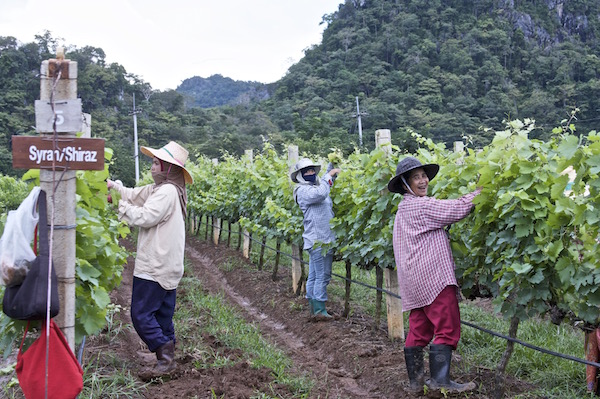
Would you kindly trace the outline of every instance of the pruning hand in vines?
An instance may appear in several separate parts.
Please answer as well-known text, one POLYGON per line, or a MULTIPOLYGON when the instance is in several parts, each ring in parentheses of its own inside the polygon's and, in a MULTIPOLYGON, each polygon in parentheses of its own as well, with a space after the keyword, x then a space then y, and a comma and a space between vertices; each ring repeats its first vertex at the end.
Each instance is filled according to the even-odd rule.
POLYGON ((304 248, 309 254, 309 271, 306 286, 306 296, 308 300, 311 317, 320 320, 331 320, 332 316, 326 311, 327 287, 331 279, 333 256, 333 249, 325 250, 320 244, 329 244, 335 241, 335 236, 330 227, 330 221, 333 217, 333 204, 329 195, 333 183, 333 179, 341 170, 337 168, 332 168, 320 178, 318 176, 321 166, 314 163, 309 158, 303 158, 297 162, 290 176, 292 181, 297 184, 293 191, 294 200, 302 210, 304 230, 303 234, 304 248))
POLYGON ((457 347, 460 336, 460 315, 458 301, 459 291, 449 239, 445 227, 466 217, 473 208, 472 199, 481 192, 481 188, 454 200, 440 200, 428 196, 429 181, 435 177, 439 170, 439 164, 423 164, 414 157, 405 157, 397 165, 396 174, 388 183, 389 192, 403 194, 395 218, 393 233, 393 245, 403 311, 410 311, 409 322, 409 332, 405 342, 405 360, 410 382, 409 390, 414 393, 422 392, 424 383, 433 390, 444 389, 449 392, 465 392, 475 389, 475 383, 460 384, 450 379, 450 365, 453 351, 457 347), (430 346, 430 379, 425 383, 424 378, 423 349, 433 340, 430 346))
POLYGON ((135 330, 151 352, 156 354, 157 362, 153 369, 144 370, 140 376, 144 379, 156 378, 171 372, 177 367, 174 359, 175 343, 175 332, 173 322, 176 300, 176 289, 184 273, 185 219, 187 204, 186 184, 193 184, 193 179, 184 165, 189 152, 175 142, 171 142, 159 149, 141 147, 141 152, 153 158, 151 173, 155 183, 130 189, 108 179, 107 184, 108 188, 114 188, 121 196, 118 206, 119 219, 139 228, 132 292, 131 316, 135 330))

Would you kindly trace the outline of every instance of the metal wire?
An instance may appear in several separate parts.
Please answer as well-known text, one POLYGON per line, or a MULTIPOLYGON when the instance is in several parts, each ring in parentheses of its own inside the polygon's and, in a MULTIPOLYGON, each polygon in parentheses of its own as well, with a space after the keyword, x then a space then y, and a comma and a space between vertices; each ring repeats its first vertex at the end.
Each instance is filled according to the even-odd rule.
MULTIPOLYGON (((600 368, 600 363, 590 361, 572 356, 549 350, 503 334, 488 329, 462 319, 460 323, 496 337, 519 344, 530 349, 557 357, 600 368)), ((381 288, 377 287, 333 273, 332 275, 346 281, 379 291, 396 298, 401 299, 401 297, 397 294, 381 288)), ((253 238, 248 234, 243 234, 251 240, 258 243, 263 246, 276 252, 296 260, 300 261, 304 264, 308 264, 308 263, 296 257, 279 250, 270 247, 260 241, 253 238)), ((200 220, 199 225, 205 224, 205 225, 218 228, 225 232, 232 233, 233 231, 228 230, 210 223, 204 223, 200 220)))

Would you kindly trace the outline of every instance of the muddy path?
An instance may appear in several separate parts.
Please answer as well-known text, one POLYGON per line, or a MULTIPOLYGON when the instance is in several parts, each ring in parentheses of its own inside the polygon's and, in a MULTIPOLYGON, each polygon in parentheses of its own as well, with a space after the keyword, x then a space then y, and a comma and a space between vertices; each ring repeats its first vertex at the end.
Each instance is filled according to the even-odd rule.
MULTIPOLYGON (((272 265, 266 265, 264 270, 258 270, 257 266, 241 256, 241 252, 222 244, 217 246, 192 236, 186 239, 187 276, 199 279, 204 290, 211 294, 220 295, 247 321, 256 325, 263 336, 285 353, 292 362, 291 371, 294 375, 310 377, 316 384, 306 399, 399 399, 412 397, 405 392, 407 381, 402 342, 389 340, 384 320, 376 329, 372 319, 356 304, 352 304, 352 314, 346 318, 338 317, 330 322, 314 322, 309 319, 306 299, 292 293, 291 270, 280 266, 276 280, 272 279, 272 265)), ((286 387, 277 387, 270 370, 250 368, 245 362, 238 362, 235 366, 216 369, 197 369, 194 357, 179 350, 176 354, 177 369, 172 378, 161 383, 150 384, 143 398, 253 398, 259 392, 272 392, 272 397, 289 398, 294 397, 286 387)), ((92 339, 86 349, 86 358, 97 356, 106 357, 105 350, 115 350, 119 359, 134 375, 145 366, 153 364, 154 358, 144 347, 134 330, 126 329, 107 343, 101 339, 92 339)), ((479 385, 478 392, 468 394, 470 399, 487 399, 493 390, 493 371, 478 369, 467 375, 455 375, 459 380, 474 381, 479 385)), ((122 283, 111 295, 114 303, 128 309, 131 297, 131 285, 134 259, 130 257, 124 269, 122 283)), ((507 381, 507 391, 512 392, 510 396, 527 391, 528 387, 517 381, 507 381)), ((341 316, 343 309, 341 299, 329 298, 328 311, 341 316)), ((213 337, 204 335, 202 344, 212 346, 215 351, 228 351, 213 337)), ((132 321, 127 310, 118 315, 125 326, 132 321)), ((178 290, 178 303, 182 303, 186 294, 184 290, 178 290)), ((225 354, 233 358, 239 355, 234 349, 225 354)), ((185 342, 182 347, 192 347, 198 343, 185 342)), ((134 250, 132 242, 126 242, 127 249, 134 250)), ((460 365, 460 357, 454 362, 460 365)))

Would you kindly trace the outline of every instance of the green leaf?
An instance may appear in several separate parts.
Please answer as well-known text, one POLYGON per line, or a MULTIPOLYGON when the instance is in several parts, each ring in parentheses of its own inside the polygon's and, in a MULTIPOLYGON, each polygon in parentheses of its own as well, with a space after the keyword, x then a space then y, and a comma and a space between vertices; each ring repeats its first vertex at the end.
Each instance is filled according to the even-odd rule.
POLYGON ((530 272, 533 268, 532 264, 526 263, 514 263, 511 265, 511 269, 515 271, 515 273, 520 274, 526 274, 530 272))
POLYGON ((577 136, 571 135, 566 137, 561 143, 558 148, 558 152, 565 158, 568 159, 572 158, 578 149, 579 144, 579 140, 577 136))
POLYGON ((564 245, 562 241, 558 240, 558 241, 551 242, 546 248, 545 252, 547 253, 550 258, 550 260, 555 261, 560 254, 563 249, 564 249, 564 245))

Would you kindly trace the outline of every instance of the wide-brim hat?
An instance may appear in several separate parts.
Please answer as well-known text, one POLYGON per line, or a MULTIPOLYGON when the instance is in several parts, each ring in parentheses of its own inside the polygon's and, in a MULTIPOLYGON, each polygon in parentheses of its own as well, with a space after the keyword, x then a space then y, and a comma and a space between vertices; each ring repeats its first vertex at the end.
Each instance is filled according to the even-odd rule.
POLYGON ((419 168, 423 168, 430 181, 435 177, 439 170, 439 165, 435 164, 427 164, 423 165, 419 160, 413 157, 406 157, 399 161, 396 170, 396 175, 388 182, 388 191, 396 193, 405 194, 406 190, 405 191, 401 177, 409 171, 419 168))
POLYGON ((184 147, 173 141, 159 149, 152 148, 143 146, 140 148, 142 153, 150 157, 154 157, 182 168, 184 173, 185 183, 189 184, 193 184, 193 179, 189 171, 185 167, 184 165, 187 160, 189 152, 184 147))
POLYGON ((295 164, 290 175, 291 180, 296 183, 298 183, 297 176, 297 175, 301 170, 309 168, 313 168, 314 169, 316 174, 318 174, 321 168, 321 166, 312 162, 309 158, 302 158, 295 164))

